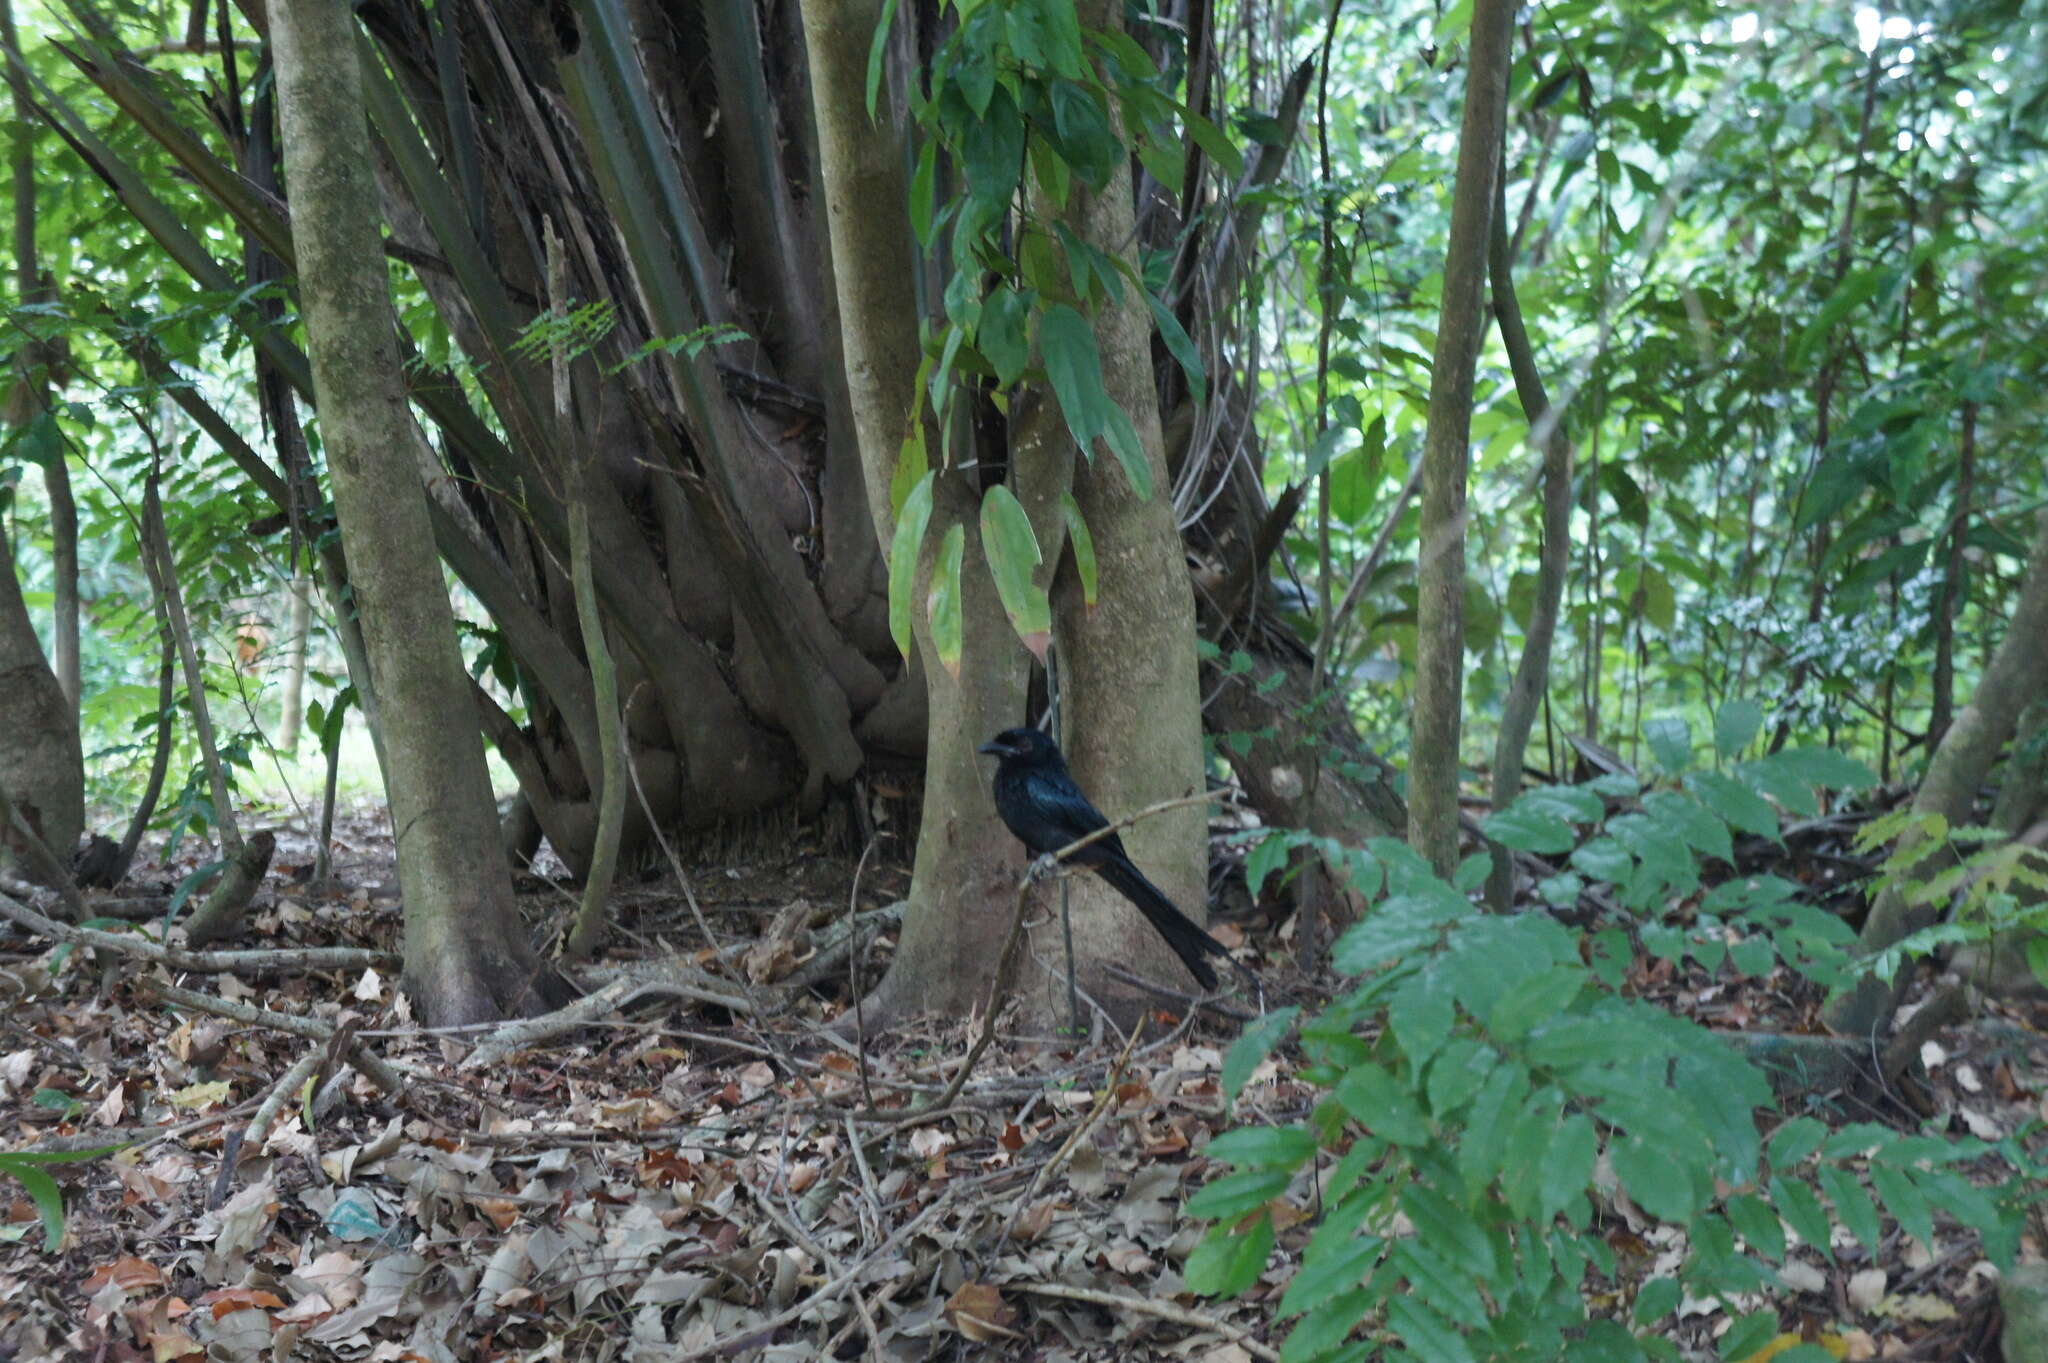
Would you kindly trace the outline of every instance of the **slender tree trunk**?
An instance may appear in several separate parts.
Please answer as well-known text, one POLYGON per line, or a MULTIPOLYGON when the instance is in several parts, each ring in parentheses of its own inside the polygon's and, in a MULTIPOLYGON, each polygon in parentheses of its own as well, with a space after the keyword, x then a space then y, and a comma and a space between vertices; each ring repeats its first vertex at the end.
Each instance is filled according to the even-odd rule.
MULTIPOLYGON (((1975 796, 2025 707, 2048 694, 2048 506, 2036 512, 2035 539, 2005 635, 1982 674, 1972 701, 1957 716, 1933 754, 1912 806, 1916 814, 1940 814, 1951 826, 1970 822, 1975 796)), ((1893 986, 1867 976, 1827 1008, 1824 1019, 1835 1032, 1853 1036, 1869 1036, 1886 1020, 1892 1000, 1910 972, 1902 970, 1893 986)), ((1910 909, 1902 893, 1885 892, 1873 906, 1860 937, 1860 947, 1870 954, 1887 948, 1933 919, 1931 911, 1910 909)))
MULTIPOLYGON (((78 518, 62 442, 54 442, 41 466, 51 513, 53 591, 52 670, 75 720, 79 698, 79 613, 78 518)), ((41 273, 36 238, 37 214, 34 133, 37 123, 26 90, 10 67, 8 73, 15 124, 10 153, 12 200, 12 241, 18 298, 22 303, 53 301, 55 291, 41 273)), ((20 402, 12 405, 21 416, 32 418, 48 411, 59 342, 30 344, 18 355, 20 402)), ((11 0, 0 0, 0 47, 18 47, 11 0)))
POLYGON ((1952 722, 1954 701, 1954 628, 1966 600, 1963 590, 1966 569, 1965 548, 1967 541, 1975 470, 1977 403, 1965 400, 1961 405, 1960 465, 1944 577, 1935 607, 1936 649, 1932 680, 1933 694, 1927 741, 1929 753, 1937 748, 1952 722))
MULTIPOLYGON (((1144 302, 1127 289, 1120 303, 1107 303, 1094 319, 1106 393, 1133 419, 1152 475, 1153 492, 1141 498, 1107 450, 1074 462, 1072 493, 1098 549, 1099 597, 1093 608, 1086 604, 1077 572, 1064 568, 1054 582, 1053 603, 1066 752, 1077 781, 1111 817, 1203 788, 1202 721, 1192 592, 1172 500, 1152 363, 1150 316, 1144 302)), ((1097 1001, 1132 1000, 1130 987, 1107 978, 1105 966, 1120 962, 1175 988, 1190 987, 1189 976, 1141 917, 1094 876, 1071 881, 1071 925, 1083 985, 1097 1001)), ((1206 809, 1196 804, 1135 824, 1121 835, 1134 861, 1196 922, 1204 920, 1207 896, 1206 809)), ((1069 224, 1083 240, 1113 258, 1130 252, 1134 226, 1129 161, 1125 157, 1099 195, 1075 187, 1069 224)), ((1083 0, 1080 21, 1090 29, 1119 29, 1121 12, 1102 0, 1083 0)), ((1063 958, 1057 923, 1034 951, 1042 960, 1063 958)), ((1032 452, 1013 448, 1013 466, 1026 466, 1032 452)), ((1120 116, 1112 104, 1112 123, 1121 137, 1120 116)), ((1061 543, 1041 530, 1040 543, 1061 543)))
MULTIPOLYGON (((1502 706, 1493 759, 1492 808, 1502 809, 1519 794, 1527 742, 1547 687, 1551 652, 1568 568, 1573 451, 1559 410, 1552 407, 1527 333, 1512 280, 1513 249, 1508 230, 1504 190, 1497 185, 1494 220, 1491 226, 1489 271, 1493 289, 1493 307, 1532 441, 1542 449, 1542 526, 1537 583, 1522 655, 1502 706)), ((1504 849, 1495 849, 1487 900, 1496 911, 1506 911, 1513 897, 1513 864, 1504 849)))
POLYGON ((311 617, 311 580, 302 570, 294 575, 289 585, 288 633, 277 746, 287 752, 295 753, 300 740, 304 714, 304 691, 307 671, 311 617))
POLYGON ((1476 0, 1467 53, 1467 85, 1426 431, 1418 574, 1418 652, 1409 799, 1409 843, 1443 875, 1452 873, 1458 858, 1458 789, 1461 723, 1467 467, 1475 365, 1485 329, 1484 291, 1489 235, 1502 152, 1513 5, 1507 0, 1476 0))
POLYGON ((411 456, 413 434, 393 329, 351 12, 321 0, 284 0, 270 9, 300 291, 335 500, 370 669, 376 684, 405 918, 405 983, 419 1017, 431 1026, 480 1022, 535 1009, 554 983, 527 941, 498 844, 491 787, 422 489, 411 456))
MULTIPOLYGON (((905 666, 922 667, 929 692, 923 819, 899 949, 872 999, 871 1022, 919 1009, 959 1013, 982 999, 1008 926, 994 905, 1006 902, 1023 864, 1015 843, 995 815, 988 777, 974 749, 994 733, 1017 722, 1023 712, 1026 655, 1001 610, 979 545, 977 491, 956 471, 939 474, 926 545, 936 545, 953 525, 964 527, 962 652, 957 675, 938 664, 923 611, 914 611, 917 655, 905 666)), ((847 376, 870 508, 880 543, 892 542, 895 518, 889 491, 911 406, 919 357, 914 294, 905 285, 916 262, 908 226, 907 191, 893 109, 871 121, 865 107, 866 60, 883 7, 877 0, 802 0, 819 150, 819 171, 829 230, 847 376)), ((920 601, 928 587, 930 552, 915 589, 920 601)))

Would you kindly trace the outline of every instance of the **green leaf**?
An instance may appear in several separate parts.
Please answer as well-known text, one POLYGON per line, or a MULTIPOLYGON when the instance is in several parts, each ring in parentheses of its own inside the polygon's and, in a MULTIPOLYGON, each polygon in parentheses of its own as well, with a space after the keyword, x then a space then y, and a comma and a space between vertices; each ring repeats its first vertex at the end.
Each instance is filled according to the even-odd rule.
POLYGON ((1043 657, 1051 632, 1050 605, 1046 591, 1035 579, 1035 570, 1043 559, 1027 513, 1007 486, 999 483, 984 494, 979 516, 982 540, 999 598, 1013 628, 1034 654, 1043 657))
POLYGON ((1570 851, 1577 842, 1573 828, 1554 814, 1530 803, 1524 798, 1487 817, 1482 826, 1487 836, 1507 847, 1544 855, 1552 855, 1570 851))
POLYGON ((1294 1169, 1314 1156, 1319 1146, 1314 1134, 1299 1126, 1274 1127, 1255 1126, 1237 1128, 1218 1134, 1202 1151, 1208 1158, 1226 1161, 1246 1169, 1294 1169))
POLYGON ((1876 784, 1876 777, 1865 764, 1832 749, 1819 747, 1785 748, 1761 760, 1761 766, 1782 772, 1793 779, 1826 788, 1841 790, 1861 790, 1876 784))
POLYGON ((1658 1277, 1648 1281, 1639 1289, 1632 1313, 1633 1320, 1638 1326, 1646 1327, 1675 1311, 1682 1302, 1683 1294, 1679 1280, 1671 1277, 1658 1277))
POLYGON ((1220 127, 1187 106, 1176 102, 1173 107, 1181 117, 1189 137, 1232 179, 1243 175, 1244 165, 1242 154, 1220 127))
POLYGON ((1850 312, 1872 297, 1897 276, 1894 270, 1880 266, 1867 266, 1850 271, 1844 276, 1802 332, 1791 351, 1793 367, 1803 367, 1809 360, 1813 351, 1850 312))
POLYGON ((1832 1260, 1831 1224, 1817 1195, 1805 1182, 1780 1176, 1773 1178, 1770 1185, 1771 1200, 1782 1220, 1789 1225, 1803 1243, 1832 1260))
POLYGON ((1834 1207, 1837 1218, 1872 1254, 1876 1254, 1881 1246, 1881 1224, 1875 1205, 1854 1174, 1836 1165, 1823 1163, 1818 1169, 1817 1178, 1834 1207))
POLYGON ((1387 1304, 1387 1327, 1409 1350, 1426 1363, 1474 1363, 1474 1355, 1463 1337, 1448 1323, 1413 1295, 1396 1295, 1387 1304))
POLYGON ((46 1253, 55 1253, 62 1243, 65 1219, 61 1188, 53 1178, 35 1166, 44 1162, 31 1158, 35 1152, 0 1152, 0 1174, 9 1175, 19 1182, 36 1210, 44 1228, 44 1247, 46 1253))
POLYGON ((1008 285, 996 285, 984 300, 975 345, 995 370, 998 384, 1004 387, 1014 384, 1028 366, 1030 354, 1028 333, 1029 299, 1008 285))
POLYGON ((1173 313, 1148 289, 1141 291, 1151 312, 1160 335, 1168 351, 1181 367, 1186 377, 1193 402, 1199 407, 1206 402, 1206 385, 1204 368, 1194 343, 1173 313))
POLYGON ((1540 1162, 1538 1196, 1538 1212, 1545 1221, 1563 1210, 1570 1200, 1584 1192, 1591 1179, 1598 1152, 1598 1134, 1587 1114, 1576 1112, 1567 1116, 1552 1136, 1540 1162))
POLYGON ((921 250, 929 250, 932 238, 932 225, 935 208, 934 201, 935 166, 938 143, 937 138, 926 138, 920 151, 910 188, 909 210, 914 236, 921 250))
POLYGON ((1733 847, 1727 826, 1696 800, 1677 791, 1659 790, 1646 795, 1642 800, 1643 809, 1657 825, 1675 835, 1689 847, 1733 864, 1733 847))
MULTIPOLYGON (((1289 1282, 1279 1306, 1279 1315, 1283 1318, 1304 1313, 1319 1307, 1339 1294, 1357 1288, 1371 1271, 1385 1242, 1374 1236, 1350 1236, 1335 1249, 1317 1254, 1304 1254, 1300 1269, 1289 1282)), ((1360 1301, 1352 1325, 1367 1312, 1370 1303, 1360 1301)), ((1350 1333, 1346 1326, 1339 1338, 1350 1333)))
POLYGON ((942 666, 954 677, 958 676, 963 643, 961 572, 964 552, 964 526, 956 524, 947 531, 935 560, 928 603, 934 649, 942 666))
POLYGON ((875 118, 879 87, 890 34, 892 30, 898 0, 885 0, 870 47, 865 80, 865 106, 870 119, 875 118))
POLYGON ((1274 1243, 1274 1231, 1271 1216, 1261 1216, 1248 1231, 1228 1232, 1218 1228, 1190 1254, 1184 1270, 1184 1278, 1189 1290, 1212 1296, 1234 1296, 1253 1286, 1264 1268, 1274 1243))
POLYGON ((1510 1043, 1518 1041, 1539 1023, 1561 1015, 1584 987, 1587 971, 1581 966, 1547 968, 1524 978, 1507 988, 1494 1004, 1487 1019, 1488 1030, 1499 1042, 1510 1043))
POLYGON ((1786 1120, 1773 1131, 1768 1144, 1768 1153, 1773 1169, 1782 1172, 1813 1154, 1820 1146, 1827 1134, 1827 1126, 1816 1118, 1800 1116, 1786 1120))
POLYGON ((1256 1068, 1290 1032, 1300 1011, 1299 1007, 1290 1005, 1263 1016, 1248 1024, 1226 1054, 1221 1071, 1221 1082, 1227 1101, 1233 1103, 1256 1068))
POLYGON ((1870 1166, 1871 1180, 1886 1209, 1906 1232, 1931 1250, 1935 1247, 1932 1214, 1927 1198, 1902 1170, 1879 1159, 1870 1166))
POLYGON ((892 637, 904 658, 911 657, 913 642, 911 604, 920 547, 930 518, 934 489, 934 474, 927 471, 906 496, 897 517, 890 557, 889 574, 890 622, 892 637))
POLYGON ((899 449, 899 455, 892 477, 890 492, 892 515, 900 519, 912 492, 930 471, 923 423, 915 421, 899 449))
POLYGON ((1714 718, 1715 745, 1718 753, 1724 757, 1734 757, 1752 741, 1760 729, 1763 717, 1762 707, 1753 700, 1744 698, 1727 701, 1716 710, 1714 718))
POLYGON ((1402 1049, 1417 1069, 1427 1062, 1447 1040, 1455 1017, 1452 997, 1447 983, 1439 973, 1425 970, 1412 975, 1396 988, 1388 1004, 1388 1023, 1402 1049))
POLYGON ((1492 1244, 1484 1227, 1475 1219, 1470 1208, 1457 1203, 1429 1183, 1411 1182, 1401 1189, 1399 1200, 1421 1239, 1460 1271, 1473 1277, 1490 1279, 1498 1270, 1492 1244))
POLYGON ((1140 499, 1152 496, 1151 471, 1129 416, 1111 401, 1101 383, 1101 362, 1092 327, 1078 311, 1063 303, 1046 308, 1039 325, 1039 344, 1048 377, 1072 435, 1082 452, 1092 460, 1095 440, 1102 439, 1114 452, 1140 499))
POLYGON ((1335 1087, 1333 1095, 1350 1115, 1374 1133, 1400 1145, 1415 1147, 1430 1143, 1431 1131, 1426 1118, 1410 1092, 1385 1070, 1368 1062, 1353 1067, 1335 1087))
POLYGON ((1681 1223, 1690 1220, 1697 1208, 1696 1190, 1691 1174, 1674 1151, 1632 1135, 1610 1146, 1610 1157, 1616 1173, 1632 1198, 1646 1211, 1662 1220, 1681 1223))
POLYGON ((1778 1334, 1778 1320, 1775 1310, 1763 1310, 1743 1315, 1724 1333, 1718 1342, 1721 1357, 1730 1360, 1749 1360, 1778 1334))
POLYGON ((1658 763, 1667 771, 1674 774, 1682 773, 1692 767, 1690 726, 1681 718, 1667 717, 1648 721, 1644 726, 1644 737, 1658 763))
POLYGON ((1284 869, 1296 840, 1283 830, 1269 830, 1252 848, 1245 860, 1245 874, 1248 895, 1257 898, 1266 879, 1275 872, 1284 869))
POLYGON ((1775 1263, 1783 1261, 1787 1246, 1785 1234, 1778 1213, 1756 1195, 1744 1194, 1728 1198, 1725 1209, 1730 1224, 1754 1252, 1775 1263))
POLYGON ((1062 491, 1062 510, 1066 523, 1070 545, 1082 586, 1084 606, 1091 611, 1097 603, 1099 588, 1099 571, 1092 537, 1077 502, 1069 491, 1062 491))
POLYGON ((1289 1169, 1255 1169, 1226 1175, 1205 1185, 1186 1200, 1183 1210, 1190 1216, 1203 1219, 1230 1220, 1245 1215, 1284 1193, 1292 1177, 1289 1169))
POLYGON ((1780 821, 1777 813, 1770 804, 1754 791, 1731 777, 1719 772, 1696 771, 1686 774, 1686 786, 1705 806, 1736 830, 1780 841, 1780 821))

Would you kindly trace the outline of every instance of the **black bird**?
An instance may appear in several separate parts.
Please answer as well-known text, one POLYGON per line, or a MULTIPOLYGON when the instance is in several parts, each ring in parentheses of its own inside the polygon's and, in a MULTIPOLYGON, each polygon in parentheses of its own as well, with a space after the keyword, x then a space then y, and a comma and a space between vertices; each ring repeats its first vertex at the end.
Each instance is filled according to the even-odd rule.
MULTIPOLYGON (((1034 855, 1050 854, 1110 823, 1077 787, 1053 738, 1034 728, 1006 729, 977 751, 1001 758, 992 789, 997 810, 1004 823, 1034 855)), ((1218 977, 1204 956, 1228 957, 1228 949, 1183 914, 1171 899, 1138 870, 1113 832, 1073 853, 1068 860, 1091 868, 1137 907, 1205 989, 1214 990, 1218 977)))

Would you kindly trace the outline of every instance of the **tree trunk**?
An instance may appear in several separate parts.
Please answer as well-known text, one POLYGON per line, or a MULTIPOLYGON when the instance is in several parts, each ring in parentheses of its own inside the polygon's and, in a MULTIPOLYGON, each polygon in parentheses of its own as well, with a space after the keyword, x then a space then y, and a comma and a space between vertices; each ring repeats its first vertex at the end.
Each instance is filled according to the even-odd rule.
MULTIPOLYGON (((1093 321, 1106 392, 1135 425, 1151 472, 1152 493, 1141 497, 1106 449, 1073 463, 1072 491, 1098 550, 1099 595, 1094 607, 1086 604, 1078 574, 1067 566, 1055 578, 1053 598, 1064 746, 1075 780, 1112 819, 1160 800, 1199 792, 1205 781, 1193 597, 1174 510, 1156 392, 1149 311, 1128 288, 1119 302, 1106 302, 1093 321)), ((1070 920, 1082 986, 1096 999, 1127 1015, 1145 1003, 1104 971, 1116 962, 1178 989, 1193 983, 1160 938, 1120 896, 1092 876, 1072 881, 1070 920)), ((1134 862, 1198 924, 1207 917, 1207 810, 1195 804, 1135 824, 1120 835, 1134 862)), ((1129 252, 1134 230, 1129 158, 1119 158, 1116 172, 1097 195, 1076 186, 1069 223, 1083 240, 1115 259, 1129 252)), ((1121 27, 1120 11, 1099 0, 1081 5, 1083 26, 1111 30, 1121 27)), ((1056 922, 1038 933, 1032 954, 1043 960, 1062 960, 1065 947, 1056 922)), ((1013 449, 1013 463, 1025 477, 1033 451, 1013 449)), ((1119 111, 1112 105, 1112 129, 1123 135, 1119 111)), ((1061 541, 1041 531, 1040 543, 1061 541)))
POLYGON ((306 573, 302 571, 294 575, 289 585, 288 631, 277 745, 284 752, 295 753, 300 739, 304 715, 304 692, 307 670, 311 616, 311 582, 306 573))
POLYGON ((369 664, 380 701, 387 785, 405 913, 405 984, 423 1023, 440 1026, 487 1021, 537 1008, 554 984, 525 937, 496 835, 494 801, 420 481, 411 458, 413 430, 405 399, 381 245, 352 15, 321 0, 285 0, 270 9, 301 296, 333 490, 369 664))
MULTIPOLYGON (((878 1025, 912 1011, 963 1012, 982 998, 1009 924, 1001 911, 1024 865, 1016 843, 996 817, 988 778, 974 748, 1023 715, 1026 655, 1000 608, 979 544, 977 491, 960 471, 940 472, 926 544, 935 546, 955 524, 964 528, 962 651, 957 675, 937 662, 925 612, 914 611, 917 656, 908 665, 924 671, 928 708, 922 823, 902 934, 891 968, 874 993, 868 1018, 878 1025)), ((875 0, 804 0, 802 10, 819 147, 819 163, 847 379, 873 523, 880 543, 891 542, 895 517, 889 491, 913 398, 919 355, 914 294, 904 284, 915 264, 908 227, 907 194, 893 108, 871 121, 865 108, 865 62, 883 6, 875 0)), ((928 589, 930 553, 915 589, 918 601, 928 589)))
MULTIPOLYGON (((1951 826, 1969 823, 1976 795, 2024 708, 2048 695, 2048 506, 2036 512, 2035 538, 2006 633, 1981 677, 1973 700, 1957 715, 1934 754, 1913 802, 1915 814, 1940 814, 1951 826)), ((1870 976, 1830 1004, 1823 1017, 1837 1033, 1856 1036, 1872 1035, 1884 1022, 1898 990, 1911 975, 1903 968, 1891 986, 1870 976)), ((1932 920, 1932 910, 1910 910, 1903 894, 1890 890, 1880 895, 1866 920, 1858 945, 1868 954, 1884 950, 1932 920)))
MULTIPOLYGON (((1502 706, 1493 759, 1492 809, 1503 809, 1519 794, 1527 744, 1548 684, 1549 664, 1570 556, 1572 449, 1560 411, 1552 407, 1524 323, 1512 279, 1513 249, 1508 231, 1504 190, 1497 184, 1494 217, 1490 230, 1489 272, 1493 289, 1493 307, 1532 442, 1542 450, 1542 526, 1537 583, 1522 654, 1502 706)), ((1487 888, 1488 903, 1497 911, 1507 911, 1513 898, 1514 876, 1512 858, 1496 846, 1487 888)))
MULTIPOLYGON (((0 786, 8 791, 17 809, 55 856, 68 865, 84 826, 82 750, 75 718, 45 658, 22 597, 9 540, 0 534, 0 736, 0 786)), ((0 834, 17 860, 21 857, 12 835, 0 834)))
POLYGON ((1483 297, 1489 235, 1502 152, 1513 5, 1507 0, 1476 0, 1466 60, 1467 83, 1439 324, 1433 362, 1425 449, 1418 571, 1418 649, 1409 798, 1409 843, 1446 878, 1459 860, 1458 787, 1460 765, 1467 474, 1475 365, 1485 328, 1483 297))

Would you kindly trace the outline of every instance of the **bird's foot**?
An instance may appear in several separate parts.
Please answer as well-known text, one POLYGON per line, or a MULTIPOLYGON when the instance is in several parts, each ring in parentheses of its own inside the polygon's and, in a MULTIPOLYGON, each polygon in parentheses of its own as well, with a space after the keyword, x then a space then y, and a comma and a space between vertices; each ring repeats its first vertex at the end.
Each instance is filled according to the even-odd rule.
POLYGON ((1027 879, 1034 881, 1040 881, 1052 879, 1058 875, 1061 864, 1058 858, 1050 853, 1045 853, 1033 858, 1026 871, 1027 879))

